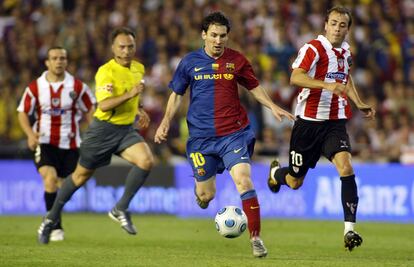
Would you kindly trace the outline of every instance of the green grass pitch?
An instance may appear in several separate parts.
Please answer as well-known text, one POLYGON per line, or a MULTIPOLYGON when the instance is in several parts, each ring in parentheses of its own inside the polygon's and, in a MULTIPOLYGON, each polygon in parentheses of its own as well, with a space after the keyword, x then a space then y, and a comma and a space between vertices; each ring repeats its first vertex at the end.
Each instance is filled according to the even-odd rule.
POLYGON ((0 216, 0 266, 156 266, 238 266, 332 266, 336 267, 343 266, 414 266, 414 224, 398 224, 363 222, 358 223, 358 230, 364 238, 364 243, 352 252, 344 251, 342 239, 343 223, 336 221, 262 220, 262 237, 268 249, 268 256, 263 259, 253 258, 247 233, 236 239, 225 239, 216 232, 213 219, 184 219, 171 216, 133 215, 133 219, 138 229, 138 235, 130 236, 123 231, 118 224, 109 219, 105 214, 64 214, 65 242, 52 242, 47 245, 39 245, 36 240, 36 232, 41 220, 40 216, 0 216))

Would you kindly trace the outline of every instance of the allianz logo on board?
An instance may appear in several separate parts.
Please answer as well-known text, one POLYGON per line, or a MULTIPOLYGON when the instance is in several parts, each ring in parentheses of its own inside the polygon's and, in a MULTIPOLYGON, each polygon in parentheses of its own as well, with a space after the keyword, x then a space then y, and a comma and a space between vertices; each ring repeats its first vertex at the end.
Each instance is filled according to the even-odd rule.
MULTIPOLYGON (((357 179, 359 200, 358 209, 358 214, 366 216, 380 215, 389 216, 407 216, 414 213, 414 181, 411 186, 411 189, 409 185, 379 185, 361 184, 361 181, 357 179)), ((319 176, 317 180, 315 196, 314 209, 315 214, 342 214, 341 193, 341 183, 339 178, 337 177, 333 179, 325 176, 319 176)))

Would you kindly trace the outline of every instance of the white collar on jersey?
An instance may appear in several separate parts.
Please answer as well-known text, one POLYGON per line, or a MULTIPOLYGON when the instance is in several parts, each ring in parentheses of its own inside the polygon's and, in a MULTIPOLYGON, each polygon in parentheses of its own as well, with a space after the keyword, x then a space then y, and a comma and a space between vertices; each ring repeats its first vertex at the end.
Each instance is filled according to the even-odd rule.
MULTIPOLYGON (((329 40, 324 36, 322 35, 318 35, 317 40, 321 41, 324 46, 329 48, 332 49, 333 47, 329 40)), ((341 45, 341 48, 345 50, 349 49, 350 45, 345 41, 343 41, 341 45)))
MULTIPOLYGON (((66 83, 74 79, 73 78, 73 77, 69 72, 65 71, 65 73, 64 80, 57 83, 62 83, 60 82, 66 83)), ((47 81, 46 76, 46 75, 48 71, 46 71, 48 70, 44 71, 40 77, 41 80, 42 78, 45 82, 50 83, 52 82, 47 81)))

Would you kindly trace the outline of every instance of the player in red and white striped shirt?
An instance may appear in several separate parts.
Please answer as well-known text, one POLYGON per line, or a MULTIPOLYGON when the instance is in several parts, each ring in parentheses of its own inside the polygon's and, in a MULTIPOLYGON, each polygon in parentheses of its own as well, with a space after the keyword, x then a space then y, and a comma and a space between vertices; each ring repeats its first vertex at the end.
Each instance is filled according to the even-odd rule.
POLYGON ((281 168, 277 160, 271 162, 268 186, 272 192, 277 193, 283 184, 297 190, 302 184, 309 168, 314 168, 321 155, 325 156, 335 165, 342 183, 342 202, 344 214, 344 237, 345 247, 350 250, 362 243, 362 238, 354 229, 358 200, 357 188, 354 172, 351 161, 351 149, 347 132, 345 126, 346 121, 351 117, 351 110, 349 99, 353 101, 358 109, 365 113, 366 118, 374 118, 375 110, 366 104, 360 99, 350 74, 350 69, 352 65, 352 55, 349 49, 349 44, 344 40, 352 23, 352 18, 348 9, 337 6, 328 11, 325 23, 325 36, 320 35, 315 39, 304 45, 300 50, 296 59, 292 65, 293 70, 290 83, 301 88, 295 114, 297 118, 292 131, 290 145, 289 167, 281 168))
MULTIPOLYGON (((45 62, 47 69, 40 77, 31 82, 25 90, 17 110, 20 124, 28 139, 28 147, 34 151, 34 160, 39 173, 43 179, 45 191, 44 196, 47 211, 49 211, 53 204, 57 194, 57 190, 62 178, 64 178, 74 171, 79 157, 78 149, 81 141, 79 128, 82 117, 91 118, 95 102, 95 97, 87 85, 66 72, 67 63, 67 51, 60 47, 53 47, 48 50, 48 57, 45 62), (29 116, 34 116, 35 122, 31 126, 29 116)), ((63 240, 63 230, 59 222, 51 236, 51 241, 63 240)))

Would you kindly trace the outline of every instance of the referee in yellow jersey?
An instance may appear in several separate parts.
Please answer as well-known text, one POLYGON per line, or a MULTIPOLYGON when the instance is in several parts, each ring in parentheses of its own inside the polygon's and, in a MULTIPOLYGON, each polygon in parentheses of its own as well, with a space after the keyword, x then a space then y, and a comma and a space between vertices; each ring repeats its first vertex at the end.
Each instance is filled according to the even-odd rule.
POLYGON ((136 193, 145 181, 154 163, 153 155, 148 145, 133 127, 136 116, 139 115, 138 125, 143 129, 149 126, 149 118, 143 109, 138 108, 140 95, 144 88, 143 77, 145 70, 142 64, 133 59, 136 51, 135 33, 127 28, 117 28, 112 33, 112 50, 114 58, 99 68, 96 77, 96 96, 98 104, 93 120, 83 139, 80 149, 80 160, 72 176, 65 180, 60 190, 52 208, 45 217, 38 231, 38 241, 43 244, 49 243, 50 234, 65 204, 71 197, 92 175, 97 168, 109 164, 113 153, 134 164, 126 179, 124 194, 108 214, 114 220, 120 223, 122 228, 129 234, 136 235, 136 229, 131 220, 130 214, 127 210, 130 202, 136 193))

